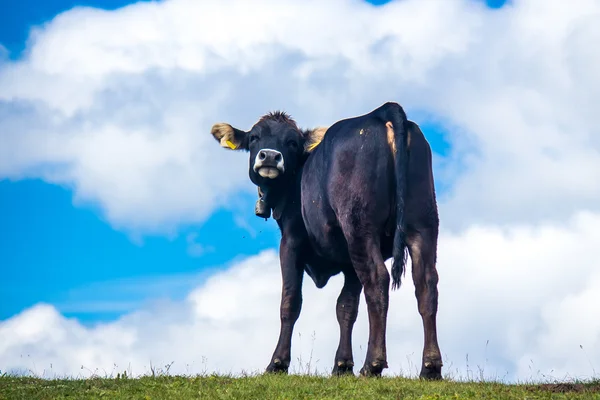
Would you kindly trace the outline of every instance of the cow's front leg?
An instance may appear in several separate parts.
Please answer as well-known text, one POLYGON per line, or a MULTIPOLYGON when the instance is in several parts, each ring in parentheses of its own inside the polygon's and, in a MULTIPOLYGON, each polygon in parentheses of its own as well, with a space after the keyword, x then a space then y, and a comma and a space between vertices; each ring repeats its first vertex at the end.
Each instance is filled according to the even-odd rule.
POLYGON ((300 314, 302 302, 302 290, 303 268, 299 261, 299 247, 294 244, 296 242, 286 239, 285 233, 281 240, 280 249, 280 258, 282 277, 282 293, 280 309, 280 318, 281 322, 279 339, 270 363, 266 368, 266 372, 282 372, 287 373, 291 358, 291 341, 294 326, 300 314))

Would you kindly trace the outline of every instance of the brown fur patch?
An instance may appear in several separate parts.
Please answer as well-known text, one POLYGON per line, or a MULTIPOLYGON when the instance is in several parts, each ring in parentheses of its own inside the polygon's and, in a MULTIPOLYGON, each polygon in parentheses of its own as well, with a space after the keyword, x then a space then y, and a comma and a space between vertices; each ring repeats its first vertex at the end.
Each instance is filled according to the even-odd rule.
POLYGON ((328 128, 322 127, 318 127, 320 128, 316 128, 309 132, 306 142, 305 147, 305 152, 311 152, 321 143, 328 128))
POLYGON ((392 123, 388 121, 386 124, 387 134, 387 141, 393 155, 396 156, 397 151, 394 139, 395 139, 394 131, 392 123))
POLYGON ((230 149, 235 149, 239 147, 240 143, 236 142, 235 137, 234 131, 232 126, 226 123, 218 123, 213 125, 211 129, 211 133, 215 139, 219 141, 221 146, 225 148, 230 149), (231 143, 234 147, 234 148, 230 145, 231 143))
MULTIPOLYGON (((387 141, 390 148, 394 156, 396 155, 397 151, 396 146, 394 140, 395 136, 394 132, 393 125, 389 120, 386 124, 387 136, 387 141)), ((407 146, 410 146, 411 138, 410 130, 407 130, 406 135, 407 133, 407 146)))

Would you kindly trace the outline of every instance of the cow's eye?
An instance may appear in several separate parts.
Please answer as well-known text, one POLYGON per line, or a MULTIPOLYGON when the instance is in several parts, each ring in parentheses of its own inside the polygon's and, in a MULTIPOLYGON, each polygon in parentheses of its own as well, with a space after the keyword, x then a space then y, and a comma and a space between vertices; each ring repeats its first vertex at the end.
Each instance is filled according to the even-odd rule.
POLYGON ((258 140, 258 135, 257 135, 254 134, 250 136, 249 141, 251 143, 256 142, 254 141, 258 140))
POLYGON ((288 140, 287 142, 287 146, 293 149, 296 149, 298 145, 296 141, 294 140, 288 140))

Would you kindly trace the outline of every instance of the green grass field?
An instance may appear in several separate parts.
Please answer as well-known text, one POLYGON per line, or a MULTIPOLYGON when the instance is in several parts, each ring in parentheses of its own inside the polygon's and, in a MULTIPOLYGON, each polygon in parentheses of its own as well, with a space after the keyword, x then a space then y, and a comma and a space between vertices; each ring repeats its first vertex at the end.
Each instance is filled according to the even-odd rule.
POLYGON ((220 376, 180 377, 174 376, 146 377, 135 379, 126 378, 106 379, 101 378, 56 380, 5 376, 0 378, 0 399, 20 399, 27 400, 50 399, 257 399, 461 399, 600 399, 600 381, 582 383, 531 385, 527 384, 511 385, 496 383, 468 383, 451 381, 431 382, 402 378, 376 378, 346 377, 340 378, 294 375, 258 375, 247 377, 235 378, 220 376))

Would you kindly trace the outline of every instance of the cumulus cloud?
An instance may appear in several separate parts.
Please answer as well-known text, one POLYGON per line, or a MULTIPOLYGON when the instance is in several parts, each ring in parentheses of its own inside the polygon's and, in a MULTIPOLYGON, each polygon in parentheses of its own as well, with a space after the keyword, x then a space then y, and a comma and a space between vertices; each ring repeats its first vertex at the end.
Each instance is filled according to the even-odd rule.
POLYGON ((599 143, 594 104, 598 104, 600 55, 589 51, 600 38, 600 6, 594 0, 583 0, 574 5, 556 1, 518 0, 497 11, 471 0, 395 1, 381 7, 341 0, 331 2, 262 0, 258 3, 172 0, 163 2, 133 4, 113 12, 81 7, 63 13, 34 32, 25 58, 0 65, 0 128, 3 144, 0 150, 0 177, 42 177, 48 181, 73 187, 79 200, 97 203, 115 227, 141 233, 171 231, 188 222, 200 222, 237 192, 252 190, 247 178, 246 155, 221 151, 207 134, 212 123, 225 120, 247 129, 263 112, 281 107, 289 111, 305 126, 315 126, 368 111, 387 100, 398 100, 421 123, 430 114, 448 127, 452 152, 442 167, 452 172, 452 189, 442 199, 448 210, 443 223, 462 228, 473 222, 504 223, 564 219, 583 206, 597 211, 600 189, 599 143))
MULTIPOLYGON (((542 380, 569 377, 586 378, 594 375, 594 360, 600 359, 600 327, 597 316, 597 305, 600 301, 600 273, 596 267, 594 252, 600 239, 600 214, 580 213, 565 225, 545 225, 537 228, 519 227, 508 229, 473 227, 458 236, 443 231, 439 247, 440 301, 438 319, 440 345, 444 356, 446 374, 459 378, 470 377, 492 379, 542 380)), ((113 374, 127 370, 135 375, 149 373, 151 366, 162 368, 171 363, 170 372, 187 374, 213 372, 240 374, 260 372, 266 367, 277 340, 279 319, 280 278, 278 256, 274 250, 266 250, 209 277, 181 302, 160 302, 124 316, 117 321, 86 327, 62 316, 52 306, 40 304, 0 324, 0 368, 5 371, 30 371, 48 378, 57 375, 83 376, 113 374)), ((306 373, 311 362, 311 372, 330 373, 338 340, 338 329, 335 313, 335 302, 344 279, 336 275, 324 289, 317 289, 308 277, 305 281, 303 310, 293 337, 291 370, 295 373, 306 373)), ((412 281, 409 273, 403 287, 391 295, 388 334, 388 375, 417 375, 422 348, 422 323, 417 310, 412 281)), ((365 301, 361 299, 360 312, 353 338, 355 361, 359 366, 364 360, 368 331, 365 301)))

